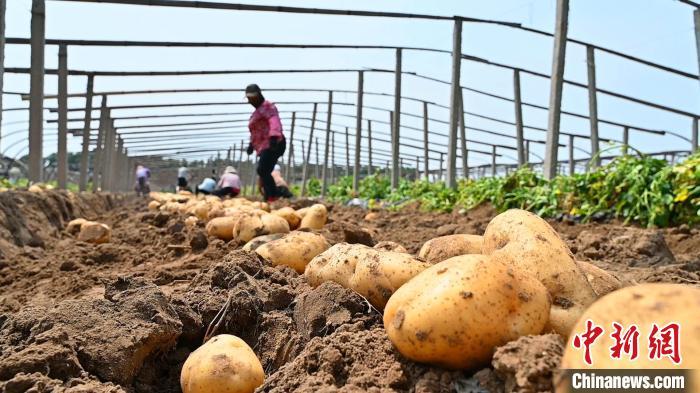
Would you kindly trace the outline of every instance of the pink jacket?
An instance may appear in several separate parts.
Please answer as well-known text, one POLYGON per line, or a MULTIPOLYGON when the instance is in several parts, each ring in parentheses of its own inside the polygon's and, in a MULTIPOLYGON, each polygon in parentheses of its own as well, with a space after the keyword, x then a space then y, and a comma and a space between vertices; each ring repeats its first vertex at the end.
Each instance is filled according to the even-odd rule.
POLYGON ((270 147, 270 137, 276 137, 283 138, 283 133, 282 126, 276 106, 271 102, 266 100, 254 111, 249 120, 249 129, 251 136, 251 143, 258 155, 264 150, 270 147))
POLYGON ((223 188, 230 187, 237 190, 241 190, 241 182, 239 176, 235 174, 231 173, 224 173, 221 177, 218 183, 218 187, 223 188))

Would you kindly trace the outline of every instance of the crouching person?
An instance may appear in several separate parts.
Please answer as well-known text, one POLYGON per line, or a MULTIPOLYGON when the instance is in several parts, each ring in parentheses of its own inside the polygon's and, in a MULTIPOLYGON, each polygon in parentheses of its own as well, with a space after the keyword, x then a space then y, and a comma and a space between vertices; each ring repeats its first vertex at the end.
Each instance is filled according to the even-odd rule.
POLYGON ((227 166, 218 183, 218 187, 220 187, 211 194, 221 197, 229 196, 230 197, 236 197, 240 193, 241 189, 241 182, 236 169, 231 166, 227 166))

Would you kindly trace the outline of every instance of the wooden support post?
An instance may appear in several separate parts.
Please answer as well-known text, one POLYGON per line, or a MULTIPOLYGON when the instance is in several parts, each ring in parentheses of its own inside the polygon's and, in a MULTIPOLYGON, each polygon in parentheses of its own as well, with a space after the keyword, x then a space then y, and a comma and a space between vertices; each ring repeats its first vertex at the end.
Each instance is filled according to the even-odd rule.
POLYGON ((336 175, 335 166, 335 141, 334 143, 336 133, 332 131, 331 135, 330 150, 331 148, 330 157, 330 183, 331 185, 335 183, 335 173, 336 175))
POLYGON ((302 181, 301 192, 301 196, 306 196, 306 185, 308 178, 308 168, 310 160, 313 141, 314 135, 313 136, 316 121, 317 109, 318 104, 314 102, 313 107, 312 118, 307 149, 303 162, 302 181))
MULTIPOLYGON (((4 68, 5 46, 5 24, 6 4, 6 0, 0 0, 0 92, 4 91, 3 90, 4 86, 4 68)), ((0 93, 0 151, 2 151, 2 124, 2 113, 3 105, 2 94, 0 93)))
POLYGON ((450 99, 450 120, 447 165, 447 186, 451 188, 456 188, 457 184, 456 179, 456 158, 457 138, 459 115, 459 97, 461 89, 461 78, 462 32, 462 19, 455 18, 454 23, 453 40, 452 63, 451 98, 450 99))
POLYGON ((83 128, 82 143, 80 166, 79 189, 81 191, 87 190, 87 181, 89 173, 89 151, 91 127, 92 115, 92 102, 94 87, 94 74, 89 74, 87 78, 87 85, 85 101, 85 116, 83 128))
POLYGON ((468 154, 466 136, 466 131, 465 116, 463 94, 461 87, 459 90, 459 100, 460 104, 459 109, 459 121, 460 143, 462 162, 462 169, 463 177, 468 178, 468 154))
POLYGON ((345 127, 345 147, 346 159, 345 176, 349 176, 350 172, 350 155, 349 144, 349 127, 345 127))
POLYGON ((355 140, 354 161, 353 184, 353 192, 357 194, 359 185, 359 175, 361 167, 360 157, 361 145, 361 137, 363 108, 364 71, 358 71, 358 78, 356 114, 356 129, 355 140))
POLYGON ((114 145, 114 141, 112 138, 112 121, 109 110, 107 110, 104 133, 104 142, 102 152, 100 188, 104 191, 109 191, 108 186, 110 178, 110 174, 109 170, 111 162, 110 161, 112 157, 112 150, 114 145))
POLYGON ((124 146, 122 138, 118 136, 115 131, 115 136, 117 140, 117 146, 113 154, 113 158, 114 162, 111 171, 111 187, 110 191, 114 192, 116 191, 120 191, 120 183, 122 175, 121 172, 123 165, 122 161, 123 159, 123 150, 124 146))
POLYGON ((496 166, 496 157, 497 149, 495 145, 492 145, 491 162, 491 176, 494 177, 495 177, 497 173, 496 166))
POLYGON ((392 114, 393 121, 392 122, 392 174, 391 183, 392 189, 397 189, 399 184, 400 172, 399 151, 400 147, 399 143, 400 133, 401 103, 402 59, 402 51, 400 48, 396 50, 395 86, 394 99, 394 110, 392 114))
POLYGON ((98 191, 101 183, 100 179, 102 175, 103 147, 102 149, 105 139, 105 130, 107 126, 107 97, 103 95, 101 98, 101 105, 99 123, 98 132, 94 157, 92 184, 92 191, 94 192, 98 191))
POLYGON ((438 173, 438 181, 442 181, 443 170, 442 169, 444 165, 445 157, 445 153, 440 153, 440 170, 438 173))
POLYGON ((568 151, 569 155, 569 176, 573 176, 575 172, 574 151, 574 145, 575 139, 574 135, 569 135, 568 151))
POLYGON ((43 181, 43 112, 44 90, 44 81, 45 65, 44 61, 45 43, 45 0, 32 0, 31 19, 31 60, 30 83, 30 108, 29 131, 29 180, 33 182, 39 182, 43 181))
POLYGON ((319 148, 318 137, 315 137, 315 157, 315 177, 316 179, 320 179, 320 159, 319 148))
MULTIPOLYGON (((243 161, 242 161, 244 149, 245 151, 246 149, 244 140, 241 140, 241 146, 239 154, 239 158, 238 163, 239 161, 239 166, 241 166, 243 161)), ((239 169, 241 169, 240 167, 239 169)))
POLYGON ((513 76, 514 88, 514 103, 515 115, 516 137, 517 156, 518 160, 518 166, 522 166, 526 164, 527 160, 524 143, 524 126, 522 108, 521 88, 520 71, 516 69, 513 76))
POLYGON ((419 156, 416 156, 415 176, 415 181, 418 181, 420 178, 420 172, 419 168, 420 164, 419 160, 420 160, 419 156))
POLYGON ((368 134, 368 175, 372 175, 374 173, 373 169, 372 154, 372 126, 371 128, 372 123, 371 120, 368 120, 368 130, 367 128, 368 134))
POLYGON ((624 127, 623 130, 623 139, 622 154, 626 156, 627 154, 628 156, 629 136, 629 127, 624 127))
POLYGON ((293 165, 292 160, 293 152, 294 136, 296 116, 296 112, 292 112, 292 118, 290 134, 289 143, 288 149, 289 149, 287 164, 285 170, 285 179, 289 179, 290 171, 291 166, 293 165))
POLYGON ((324 164, 322 170, 322 180, 321 197, 324 197, 326 193, 328 184, 328 165, 330 148, 331 136, 332 109, 333 103, 333 92, 329 90, 328 95, 328 99, 326 127, 325 145, 324 152, 324 164))
POLYGON ((529 167, 530 159, 530 140, 526 140, 525 143, 525 157, 526 163, 529 167))
POLYGON ((423 154, 424 164, 424 178, 426 181, 429 180, 429 148, 428 139, 429 123, 428 102, 424 101, 423 104, 423 128, 424 150, 423 154))
POLYGON ((600 149, 599 142, 598 116, 597 103, 595 59, 595 48, 587 44, 587 62, 588 84, 589 108, 591 154, 593 159, 590 165, 592 168, 600 165, 600 156, 598 153, 600 149))
POLYGON ((557 0, 557 6, 552 66, 552 73, 550 87, 550 95, 547 138, 543 172, 546 179, 552 179, 557 175, 556 171, 558 159, 559 136, 561 115, 561 108, 563 88, 563 83, 568 23, 569 0, 557 0))
POLYGON ((57 155, 57 181, 59 189, 66 189, 67 185, 67 117, 68 93, 67 89, 68 77, 67 54, 67 49, 66 45, 60 45, 58 56, 58 132, 57 155))
POLYGON ((694 153, 698 151, 698 142, 699 122, 699 118, 695 117, 692 121, 693 121, 692 125, 691 146, 691 153, 694 153))

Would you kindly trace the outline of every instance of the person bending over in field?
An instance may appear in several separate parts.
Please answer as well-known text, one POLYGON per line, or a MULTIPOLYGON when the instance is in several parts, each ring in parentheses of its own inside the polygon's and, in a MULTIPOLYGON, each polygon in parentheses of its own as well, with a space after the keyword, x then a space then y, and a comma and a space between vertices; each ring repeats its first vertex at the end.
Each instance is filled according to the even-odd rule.
POLYGON ((217 180, 212 176, 213 177, 208 177, 204 179, 203 180, 196 188, 195 191, 196 196, 200 193, 201 193, 205 195, 209 195, 213 193, 217 184, 217 180))
POLYGON ((178 172, 177 187, 178 191, 191 191, 189 187, 188 188, 188 183, 190 179, 190 176, 188 168, 184 166, 183 166, 179 168, 178 167, 178 172))
POLYGON ((231 166, 227 166, 218 183, 218 189, 212 192, 212 194, 221 197, 228 196, 232 197, 236 197, 240 193, 241 187, 241 182, 236 169, 231 166))
POLYGON ((291 198, 294 196, 290 191, 288 186, 286 182, 282 176, 281 169, 279 165, 275 165, 274 169, 271 174, 275 182, 275 183, 279 197, 284 198, 291 198))
POLYGON ((136 179, 135 190, 138 196, 143 196, 147 195, 150 191, 150 189, 148 181, 150 177, 150 171, 148 168, 141 165, 137 165, 135 171, 136 179))
POLYGON ((279 158, 284 154, 286 147, 286 141, 283 133, 281 121, 275 104, 265 99, 259 86, 255 84, 246 86, 246 97, 248 101, 255 109, 249 120, 250 143, 246 152, 250 155, 255 151, 259 158, 256 171, 261 180, 263 188, 263 195, 266 201, 272 202, 280 197, 272 172, 279 158))

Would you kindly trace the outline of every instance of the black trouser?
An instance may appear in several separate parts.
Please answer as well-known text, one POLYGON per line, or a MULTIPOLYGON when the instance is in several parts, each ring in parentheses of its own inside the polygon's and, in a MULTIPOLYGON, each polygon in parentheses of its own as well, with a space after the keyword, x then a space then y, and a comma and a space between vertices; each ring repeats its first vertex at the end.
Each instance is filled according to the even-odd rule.
POLYGON ((262 181, 264 196, 266 199, 279 196, 277 192, 277 188, 274 179, 271 174, 278 160, 284 153, 286 149, 286 142, 284 138, 276 142, 272 141, 270 147, 260 153, 257 168, 257 173, 262 181))
POLYGON ((196 187, 195 192, 196 196, 197 195, 200 193, 205 194, 203 195, 208 195, 212 194, 208 191, 203 189, 201 189, 198 187, 196 187))
POLYGON ((211 194, 220 197, 228 196, 235 197, 239 194, 240 190, 236 188, 230 187, 225 187, 220 189, 219 189, 212 192, 211 194))

